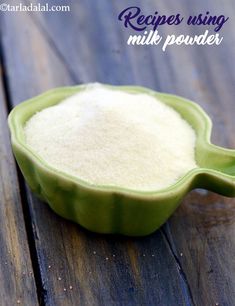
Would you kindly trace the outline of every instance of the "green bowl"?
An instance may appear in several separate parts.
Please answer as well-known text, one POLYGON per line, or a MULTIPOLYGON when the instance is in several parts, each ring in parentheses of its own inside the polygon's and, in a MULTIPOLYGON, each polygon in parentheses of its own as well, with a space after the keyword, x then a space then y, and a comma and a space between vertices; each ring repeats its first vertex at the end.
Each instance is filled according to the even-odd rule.
POLYGON ((191 190, 195 188, 204 188, 226 196, 235 197, 235 151, 218 147, 210 143, 211 130, 212 126, 210 119, 202 109, 196 104, 181 97, 157 92, 145 88, 133 86, 117 86, 105 85, 114 90, 121 90, 133 93, 145 93, 153 95, 166 104, 178 111, 185 120, 189 122, 196 132, 197 136, 195 154, 198 167, 190 171, 173 185, 168 188, 154 192, 131 191, 123 188, 91 185, 84 181, 55 169, 44 161, 26 145, 23 128, 28 119, 40 110, 56 104, 68 97, 84 89, 85 85, 67 87, 54 89, 18 105, 11 112, 8 119, 11 135, 11 139, 13 151, 20 168, 29 186, 42 200, 46 201, 55 212, 65 218, 76 222, 89 230, 100 233, 115 233, 132 236, 143 236, 152 233, 164 223, 175 210, 184 196, 191 190))

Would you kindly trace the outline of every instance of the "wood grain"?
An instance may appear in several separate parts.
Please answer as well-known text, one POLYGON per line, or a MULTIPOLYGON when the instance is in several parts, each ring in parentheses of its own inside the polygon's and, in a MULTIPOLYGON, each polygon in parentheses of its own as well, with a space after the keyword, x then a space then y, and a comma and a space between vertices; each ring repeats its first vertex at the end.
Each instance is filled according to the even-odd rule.
MULTIPOLYGON (((31 219, 28 220, 36 247, 36 258, 40 275, 40 288, 45 305, 207 305, 235 305, 234 259, 235 249, 234 200, 198 190, 191 193, 187 196, 178 210, 165 226, 151 236, 139 239, 101 236, 87 232, 80 227, 57 216, 43 203, 36 199, 27 188, 27 203, 31 219)), ((2 23, 3 31, 1 37, 4 50, 8 84, 12 106, 49 88, 83 82, 96 81, 115 84, 137 84, 150 87, 156 90, 178 94, 196 101, 210 114, 214 123, 213 141, 220 145, 234 147, 234 115, 235 111, 233 99, 235 93, 234 84, 235 37, 232 21, 225 26, 223 45, 215 47, 190 47, 176 46, 169 48, 164 54, 158 47, 129 47, 125 44, 129 33, 117 19, 118 13, 127 6, 125 1, 112 2, 104 0, 94 2, 95 1, 70 1, 72 11, 68 13, 45 14, 41 13, 23 13, 5 14, 2 23)), ((140 5, 149 14, 155 10, 168 14, 179 12, 185 16, 210 10, 217 14, 231 15, 233 7, 232 1, 228 1, 221 8, 220 1, 201 1, 194 2, 185 0, 149 1, 129 1, 128 5, 140 5)), ((197 34, 201 29, 181 26, 173 30, 177 33, 197 34)), ((166 34, 170 31, 169 27, 162 27, 161 31, 166 34)))
POLYGON ((0 265, 0 304, 10 306, 18 304, 21 305, 38 305, 34 275, 28 245, 28 240, 25 227, 22 205, 21 200, 18 180, 15 163, 11 152, 9 136, 6 121, 6 115, 7 117, 5 98, 3 92, 2 82, 0 80, 0 205, 0 222, 1 226, 0 237, 0 254, 1 258, 0 265))

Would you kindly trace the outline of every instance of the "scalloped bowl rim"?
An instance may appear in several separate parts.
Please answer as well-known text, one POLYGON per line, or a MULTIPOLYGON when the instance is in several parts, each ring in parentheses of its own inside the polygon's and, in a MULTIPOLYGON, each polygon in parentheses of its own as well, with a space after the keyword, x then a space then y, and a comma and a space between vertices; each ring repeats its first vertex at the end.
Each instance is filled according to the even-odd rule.
MULTIPOLYGON (((178 194, 179 191, 187 185, 189 185, 193 182, 197 175, 207 173, 213 173, 213 175, 221 176, 221 172, 213 169, 200 167, 190 170, 173 184, 166 188, 155 191, 142 191, 110 185, 109 186, 103 185, 95 185, 85 181, 76 176, 71 175, 62 171, 58 170, 44 161, 40 156, 30 149, 20 135, 20 131, 22 132, 24 124, 18 121, 19 112, 20 113, 24 112, 28 105, 30 105, 36 101, 42 100, 59 93, 71 93, 71 95, 75 94, 77 90, 82 89, 89 85, 89 83, 81 85, 62 87, 58 87, 47 91, 37 96, 27 100, 14 107, 7 118, 11 133, 11 140, 13 145, 35 163, 39 167, 48 174, 67 181, 73 183, 77 184, 86 189, 104 193, 109 193, 122 194, 133 198, 149 200, 158 200, 170 194, 178 194)), ((137 90, 141 92, 160 97, 180 99, 183 103, 186 102, 188 106, 198 112, 203 120, 205 125, 204 129, 199 132, 205 145, 214 145, 210 142, 212 127, 212 122, 210 118, 199 105, 194 102, 179 96, 171 94, 158 92, 144 87, 131 85, 131 86, 116 85, 102 84, 115 90, 122 89, 132 92, 137 90)), ((63 99, 55 103, 41 108, 40 110, 62 102, 63 99)), ((231 149, 223 149, 226 151, 235 155, 235 151, 231 149)), ((229 179, 235 177, 231 175, 222 173, 223 175, 229 179)), ((185 119, 189 124, 191 123, 185 119)), ((166 102, 162 101, 160 102, 164 103, 166 102)))

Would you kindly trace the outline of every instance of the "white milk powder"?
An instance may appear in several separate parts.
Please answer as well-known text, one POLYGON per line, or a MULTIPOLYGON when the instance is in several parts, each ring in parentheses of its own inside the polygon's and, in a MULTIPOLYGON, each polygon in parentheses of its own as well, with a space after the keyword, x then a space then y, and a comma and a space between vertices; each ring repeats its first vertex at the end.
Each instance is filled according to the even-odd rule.
POLYGON ((87 86, 85 90, 74 95, 54 106, 46 108, 32 116, 25 126, 26 144, 49 165, 60 171, 70 174, 91 184, 122 187, 134 190, 147 191, 155 191, 168 187, 173 184, 190 170, 197 167, 195 160, 195 133, 191 126, 174 110, 150 95, 141 93, 129 93, 119 90, 112 90, 100 84, 92 84, 87 86))

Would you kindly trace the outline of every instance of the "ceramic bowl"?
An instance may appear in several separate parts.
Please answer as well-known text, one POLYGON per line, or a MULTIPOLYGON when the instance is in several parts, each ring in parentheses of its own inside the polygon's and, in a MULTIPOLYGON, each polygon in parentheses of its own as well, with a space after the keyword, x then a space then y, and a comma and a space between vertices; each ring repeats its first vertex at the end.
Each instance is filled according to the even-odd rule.
POLYGON ((133 236, 142 236, 150 234, 160 227, 173 213, 185 195, 194 188, 203 188, 231 197, 235 197, 235 151, 219 147, 211 144, 210 140, 212 124, 206 113, 196 104, 181 97, 163 93, 156 92, 146 88, 133 86, 117 86, 105 85, 114 90, 121 90, 133 93, 145 93, 153 95, 166 104, 173 108, 195 129, 197 137, 195 152, 196 160, 199 167, 190 171, 169 188, 154 192, 133 191, 123 188, 92 185, 75 177, 54 169, 28 147, 25 141, 23 128, 28 119, 37 112, 43 109, 56 104, 68 97, 84 89, 85 85, 67 87, 54 89, 18 105, 11 112, 8 119, 11 135, 12 148, 16 159, 25 179, 32 190, 53 209, 56 213, 65 218, 71 220, 92 231, 100 233, 112 233, 133 236))

